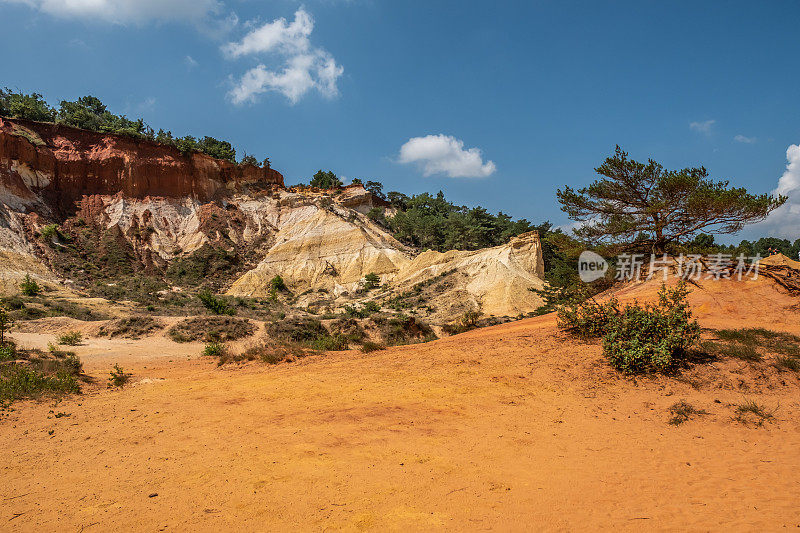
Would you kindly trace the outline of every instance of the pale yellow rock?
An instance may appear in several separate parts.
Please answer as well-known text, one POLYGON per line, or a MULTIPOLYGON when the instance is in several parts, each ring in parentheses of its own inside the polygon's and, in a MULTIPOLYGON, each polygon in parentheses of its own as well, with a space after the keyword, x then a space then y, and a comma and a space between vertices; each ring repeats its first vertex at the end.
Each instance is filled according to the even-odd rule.
POLYGON ((47 286, 58 284, 58 280, 54 274, 39 260, 30 254, 20 254, 12 251, 4 250, 0 250, 0 294, 16 294, 20 292, 20 284, 24 278, 28 275, 39 284, 43 284, 47 286))
MULTIPOLYGON (((429 251, 421 253, 392 279, 392 284, 397 286, 399 291, 449 271, 455 271, 461 276, 454 276, 458 281, 450 291, 460 292, 462 298, 468 298, 471 307, 488 315, 511 316, 532 311, 542 305, 541 299, 529 288, 541 289, 544 283, 542 279, 544 274, 541 245, 537 231, 514 237, 508 244, 476 251, 449 251, 444 253, 429 251)), ((441 299, 445 301, 453 298, 445 293, 441 299)))
MULTIPOLYGON (((258 254, 258 264, 232 283, 227 294, 240 296, 263 297, 269 295, 271 279, 278 274, 297 295, 309 289, 324 289, 336 297, 356 291, 366 274, 375 273, 397 294, 445 273, 454 272, 431 297, 432 319, 447 322, 470 308, 488 315, 515 315, 532 311, 541 305, 540 299, 528 289, 542 287, 543 267, 540 241, 537 233, 522 235, 501 246, 477 251, 424 252, 417 254, 363 214, 375 205, 374 200, 363 188, 351 187, 337 196, 323 192, 303 193, 284 190, 266 194, 234 194, 219 204, 205 204, 189 198, 124 198, 119 195, 96 197, 93 206, 93 222, 105 228, 118 227, 138 249, 145 247, 166 262, 190 254, 210 241, 231 243, 258 254), (147 229, 145 241, 133 239, 147 229)), ((0 287, 16 286, 26 273, 54 282, 55 278, 35 255, 33 246, 26 240, 22 219, 25 207, 22 198, 8 198, 0 206, 0 287)))
POLYGON ((296 293, 311 288, 323 288, 337 292, 354 289, 367 273, 374 272, 380 275, 391 275, 412 261, 410 251, 390 235, 357 212, 335 205, 324 207, 314 204, 283 208, 276 224, 275 243, 269 250, 258 266, 235 281, 229 290, 229 294, 243 296, 266 296, 269 291, 269 281, 278 274, 296 293))

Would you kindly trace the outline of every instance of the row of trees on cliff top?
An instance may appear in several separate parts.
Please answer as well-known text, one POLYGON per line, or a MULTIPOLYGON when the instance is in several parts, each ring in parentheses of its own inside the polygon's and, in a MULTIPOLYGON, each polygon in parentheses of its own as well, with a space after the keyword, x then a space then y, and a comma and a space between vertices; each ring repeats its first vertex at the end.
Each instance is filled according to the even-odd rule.
MULTIPOLYGON (((390 203, 393 208, 393 216, 387 217, 384 208, 374 208, 366 216, 386 228, 400 241, 417 248, 443 251, 455 249, 472 250, 495 246, 508 242, 511 237, 536 229, 547 231, 552 227, 548 222, 539 227, 524 219, 515 220, 501 212, 495 215, 480 207, 471 208, 454 204, 446 199, 441 190, 435 196, 427 193, 409 196, 396 191, 384 193, 382 184, 377 181, 363 181, 357 178, 352 182, 361 185, 375 196, 390 203)), ((334 172, 319 170, 310 180, 310 186, 325 189, 339 189, 344 183, 334 172)))
MULTIPOLYGON (((174 137, 170 131, 160 130, 156 132, 141 119, 132 120, 123 115, 116 115, 110 112, 101 100, 93 96, 85 96, 73 101, 61 101, 58 108, 51 107, 39 93, 26 94, 6 89, 0 90, 0 115, 5 116, 42 122, 56 123, 102 133, 107 133, 149 140, 172 146, 185 154, 197 151, 218 159, 236 162, 236 151, 230 142, 219 140, 209 136, 198 138, 192 136, 174 137)), ((258 166, 259 162, 251 155, 245 154, 240 163, 258 166)), ((264 159, 261 165, 269 169, 269 159, 264 159)))

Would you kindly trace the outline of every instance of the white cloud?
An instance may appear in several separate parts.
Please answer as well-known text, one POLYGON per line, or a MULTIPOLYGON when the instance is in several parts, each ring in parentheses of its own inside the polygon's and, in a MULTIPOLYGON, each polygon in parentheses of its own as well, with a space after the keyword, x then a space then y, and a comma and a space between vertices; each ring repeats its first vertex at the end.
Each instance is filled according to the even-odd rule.
POLYGON ((309 38, 314 28, 313 17, 301 7, 295 14, 294 20, 290 23, 283 17, 256 27, 248 33, 238 42, 230 42, 221 47, 227 58, 233 59, 249 56, 270 55, 283 63, 279 69, 272 69, 261 63, 245 72, 228 94, 232 102, 238 104, 255 101, 258 95, 270 91, 282 93, 293 105, 311 90, 316 90, 325 97, 331 98, 338 95, 337 81, 343 72, 343 67, 337 64, 332 55, 324 49, 312 46, 309 38))
POLYGON ((133 23, 141 23, 152 20, 170 20, 198 22, 210 15, 218 14, 223 4, 217 0, 0 0, 0 3, 23 3, 44 13, 63 18, 80 18, 120 24, 133 23))
POLYGON ((417 163, 422 169, 424 177, 436 174, 443 174, 453 178, 465 177, 469 178, 490 176, 497 170, 493 161, 483 161, 481 149, 477 148, 472 148, 465 150, 463 141, 447 135, 440 134, 411 138, 401 147, 398 162, 403 163, 417 163))
POLYGON ((155 109, 156 103, 156 97, 148 97, 143 101, 139 103, 136 107, 137 112, 140 114, 147 113, 151 113, 155 109))
POLYGON ((712 128, 716 121, 712 119, 700 122, 695 121, 690 123, 689 126, 691 130, 701 133, 705 135, 710 135, 712 128))
POLYGON ((790 145, 786 152, 787 164, 786 169, 778 182, 777 188, 772 193, 776 195, 784 195, 789 198, 784 205, 777 209, 763 222, 754 227, 767 231, 770 235, 793 240, 800 236, 800 145, 790 145))
POLYGON ((265 53, 280 49, 288 54, 306 52, 311 48, 309 37, 313 30, 314 23, 310 14, 302 8, 296 12, 294 21, 289 23, 282 17, 270 23, 266 23, 249 32, 241 41, 228 43, 221 48, 228 55, 235 58, 250 54, 265 53))
POLYGON ((799 192, 800 186, 800 145, 790 145, 787 150, 786 155, 788 161, 786 170, 779 180, 775 193, 778 194, 788 195, 793 192, 799 192))
POLYGON ((185 66, 186 64, 187 69, 191 70, 195 68, 199 65, 199 62, 196 60, 190 55, 186 55, 184 60, 185 66))
POLYGON ((758 140, 754 137, 747 137, 743 135, 737 135, 734 137, 734 141, 736 142, 748 144, 752 144, 756 142, 758 140))

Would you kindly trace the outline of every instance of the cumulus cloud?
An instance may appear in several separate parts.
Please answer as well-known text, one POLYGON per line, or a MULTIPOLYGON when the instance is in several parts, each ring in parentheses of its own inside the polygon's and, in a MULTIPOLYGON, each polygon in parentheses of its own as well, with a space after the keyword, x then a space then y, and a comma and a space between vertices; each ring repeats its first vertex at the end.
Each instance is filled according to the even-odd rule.
POLYGON ((747 137, 743 135, 737 135, 733 138, 735 142, 747 144, 751 144, 755 143, 757 139, 754 137, 747 137))
POLYGON ((464 177, 468 178, 487 177, 491 175, 497 170, 494 161, 483 161, 482 152, 479 148, 464 149, 464 142, 451 136, 440 134, 411 138, 401 147, 398 162, 403 163, 417 163, 421 168, 425 177, 437 174, 444 174, 449 177, 456 178, 464 177))
POLYGON ((236 83, 229 93, 230 100, 237 105, 255 101, 258 95, 270 91, 278 92, 284 95, 291 103, 295 103, 310 91, 315 90, 329 99, 338 95, 337 81, 344 71, 327 50, 311 45, 310 37, 314 27, 313 17, 304 9, 300 7, 295 14, 294 20, 290 23, 283 17, 254 28, 239 41, 226 43, 221 50, 230 60, 248 56, 269 56, 283 64, 278 68, 271 68, 262 63, 248 70, 236 83))
POLYGON ((705 135, 710 135, 712 128, 716 121, 712 119, 700 122, 695 121, 690 123, 689 126, 691 130, 701 133, 705 135))
POLYGON ((787 163, 786 170, 780 178, 777 187, 772 193, 776 195, 784 195, 789 198, 784 205, 774 211, 764 222, 755 226, 767 232, 771 235, 794 240, 800 235, 800 145, 790 145, 786 152, 787 163))
POLYGON ((210 15, 218 14, 222 7, 222 3, 217 0, 0 0, 0 3, 18 3, 25 4, 44 13, 63 18, 80 18, 120 24, 133 23, 140 23, 152 20, 173 20, 198 22, 210 15))
POLYGON ((241 41, 228 43, 222 47, 223 51, 231 57, 240 57, 247 54, 266 53, 280 49, 288 54, 308 51, 311 47, 309 37, 313 30, 314 23, 310 14, 302 8, 295 13, 295 19, 290 23, 283 17, 256 28, 243 37, 241 41))

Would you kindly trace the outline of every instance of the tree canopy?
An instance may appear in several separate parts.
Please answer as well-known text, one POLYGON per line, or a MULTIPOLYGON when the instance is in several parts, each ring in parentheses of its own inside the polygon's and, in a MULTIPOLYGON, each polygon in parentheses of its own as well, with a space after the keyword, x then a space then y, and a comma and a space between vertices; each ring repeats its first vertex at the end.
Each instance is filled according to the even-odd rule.
POLYGON ((41 94, 37 93, 27 94, 13 92, 7 88, 0 91, 0 115, 13 117, 42 122, 54 122, 56 111, 48 105, 41 94))
MULTIPOLYGON (((15 92, 7 88, 0 90, 0 115, 15 118, 61 124, 73 127, 103 133, 107 133, 149 140, 175 147, 183 153, 200 152, 215 158, 236 162, 236 151, 230 142, 207 136, 196 138, 192 136, 174 137, 171 132, 160 129, 157 133, 141 118, 133 120, 121 115, 112 114, 99 98, 89 95, 81 97, 74 101, 62 100, 57 110, 47 104, 42 95, 37 93, 27 94, 15 92)), ((264 168, 270 168, 268 157, 263 163, 264 168)), ((255 159, 251 155, 246 162, 252 164, 255 159)))
POLYGON ((393 217, 388 218, 385 222, 398 240, 419 248, 443 251, 454 249, 472 250, 504 244, 512 237, 538 228, 525 219, 514 220, 508 215, 501 212, 495 215, 480 207, 458 206, 446 200, 441 190, 436 196, 425 193, 410 197, 394 191, 388 193, 387 197, 397 211, 393 217))
POLYGON ((378 198, 382 200, 386 200, 386 196, 383 192, 383 186, 381 182, 368 180, 364 185, 365 189, 378 198))
POLYGON ((701 232, 708 234, 722 234, 738 232, 747 224, 762 220, 772 211, 787 201, 785 196, 774 197, 768 194, 754 195, 741 188, 730 187, 728 181, 711 180, 705 167, 668 170, 651 159, 645 164, 628 158, 628 154, 617 145, 614 156, 607 158, 595 171, 602 177, 590 185, 577 191, 568 186, 557 191, 557 196, 563 210, 574 220, 585 223, 574 231, 577 236, 595 244, 611 245, 622 249, 647 248, 656 253, 665 253, 669 245, 685 242, 701 232))
POLYGON ((110 133, 142 138, 152 138, 152 129, 144 123, 143 119, 131 120, 124 116, 113 115, 100 100, 93 96, 83 96, 74 101, 61 101, 56 117, 56 122, 78 128, 104 133, 110 133))
POLYGON ((318 170, 314 175, 310 183, 311 186, 323 189, 331 189, 341 187, 343 183, 332 171, 328 171, 318 170))
POLYGON ((258 160, 252 155, 245 153, 240 162, 240 165, 246 165, 259 166, 258 160))
POLYGON ((766 257, 777 251, 793 259, 797 260, 800 255, 800 238, 793 241, 772 237, 762 237, 755 241, 743 240, 737 245, 728 245, 716 243, 713 235, 701 233, 681 247, 688 253, 711 254, 721 253, 736 256, 742 254, 747 257, 766 257))

